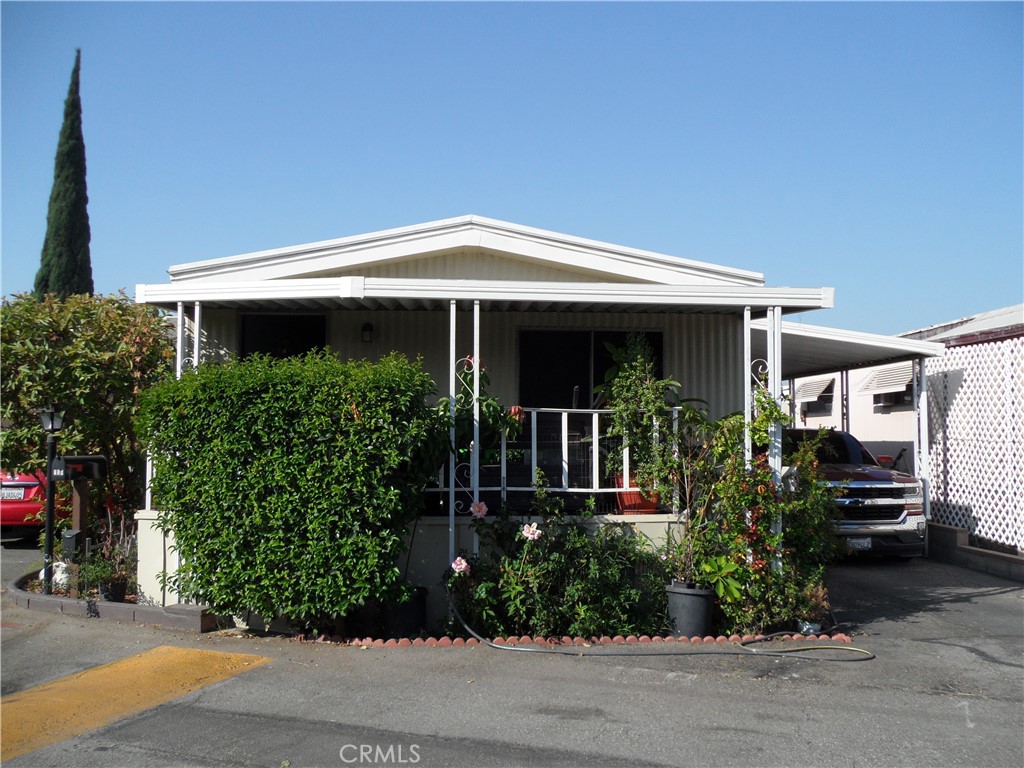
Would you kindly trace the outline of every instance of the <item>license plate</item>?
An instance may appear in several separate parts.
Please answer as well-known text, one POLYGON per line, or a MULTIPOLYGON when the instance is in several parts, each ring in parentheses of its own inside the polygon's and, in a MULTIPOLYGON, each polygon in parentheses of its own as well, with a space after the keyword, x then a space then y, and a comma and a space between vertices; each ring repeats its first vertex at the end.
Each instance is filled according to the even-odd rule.
POLYGON ((23 500, 25 489, 18 487, 9 487, 0 489, 0 499, 9 500, 23 500))
POLYGON ((871 550, 871 538, 867 537, 865 538, 848 538, 847 541, 848 545, 851 550, 871 550))

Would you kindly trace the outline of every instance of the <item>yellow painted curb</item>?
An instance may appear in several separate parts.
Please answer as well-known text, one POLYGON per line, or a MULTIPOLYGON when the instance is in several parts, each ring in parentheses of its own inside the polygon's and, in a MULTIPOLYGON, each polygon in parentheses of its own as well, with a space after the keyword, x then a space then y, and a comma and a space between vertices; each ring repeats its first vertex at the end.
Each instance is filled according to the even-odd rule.
POLYGON ((160 646, 151 650, 3 697, 0 701, 0 760, 6 761, 40 748, 101 727, 128 716, 148 709, 270 661, 262 656, 160 646))

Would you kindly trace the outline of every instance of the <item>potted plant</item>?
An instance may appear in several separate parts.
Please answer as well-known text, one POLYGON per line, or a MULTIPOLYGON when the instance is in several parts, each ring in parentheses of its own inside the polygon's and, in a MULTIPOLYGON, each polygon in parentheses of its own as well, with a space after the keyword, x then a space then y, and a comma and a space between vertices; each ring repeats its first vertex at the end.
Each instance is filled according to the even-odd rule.
POLYGON ((714 603, 727 603, 740 598, 742 588, 738 578, 740 568, 730 542, 724 540, 719 529, 720 484, 725 470, 724 455, 731 452, 734 440, 732 422, 727 419, 717 422, 710 420, 705 410, 696 406, 693 401, 684 401, 677 407, 669 439, 671 449, 660 452, 657 465, 663 482, 675 490, 680 505, 679 524, 667 533, 662 555, 668 566, 671 580, 666 587, 670 616, 678 633, 690 636, 703 634, 709 631, 714 603))
POLYGON ((713 608, 716 600, 726 602, 740 598, 741 586, 733 575, 740 566, 726 554, 708 552, 707 530, 708 522, 702 515, 694 515, 683 520, 681 534, 669 529, 661 556, 668 569, 670 580, 666 587, 670 619, 677 634, 689 637, 706 635, 711 629, 713 608))
POLYGON ((115 526, 112 513, 108 510, 107 519, 101 526, 98 535, 98 545, 79 567, 79 589, 84 592, 92 588, 98 588, 101 597, 109 601, 124 602, 130 586, 135 582, 137 561, 136 543, 131 524, 121 515, 117 525, 115 526))
POLYGON ((830 615, 830 606, 827 589, 821 582, 807 584, 801 595, 801 611, 804 617, 798 621, 798 631, 803 634, 817 634, 821 632, 824 623, 830 615))
POLYGON ((611 453, 613 463, 608 470, 617 488, 640 487, 640 493, 623 491, 616 494, 621 513, 632 514, 657 511, 662 493, 670 482, 664 470, 666 451, 670 450, 672 422, 669 406, 675 399, 680 384, 670 379, 661 379, 656 377, 653 352, 645 334, 632 331, 627 337, 625 349, 607 345, 614 361, 600 392, 612 414, 607 437, 620 439, 623 451, 628 450, 630 474, 626 483, 616 451, 611 453))

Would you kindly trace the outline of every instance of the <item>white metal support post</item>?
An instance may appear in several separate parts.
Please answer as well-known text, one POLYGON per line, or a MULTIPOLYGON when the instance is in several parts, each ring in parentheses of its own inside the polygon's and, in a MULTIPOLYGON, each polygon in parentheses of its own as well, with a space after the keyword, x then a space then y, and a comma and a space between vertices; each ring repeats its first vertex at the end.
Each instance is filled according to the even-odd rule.
POLYGON ((184 303, 179 301, 177 305, 176 330, 176 364, 175 373, 176 379, 180 379, 182 374, 184 351, 184 303))
POLYGON ((193 342, 193 369, 199 368, 201 349, 201 330, 202 326, 201 311, 201 303, 197 301, 194 305, 193 342))
MULTIPOLYGON (((916 426, 914 438, 914 473, 921 483, 922 487, 924 514, 926 523, 931 520, 930 499, 930 446, 928 438, 928 398, 926 368, 925 358, 919 358, 914 361, 912 384, 913 398, 916 426)), ((926 527, 925 544, 925 554, 928 554, 928 536, 926 527)))
POLYGON ((743 313, 743 365, 741 378, 744 409, 744 457, 746 466, 750 466, 752 455, 752 449, 750 429, 752 418, 751 385, 750 381, 752 364, 751 339, 751 307, 745 306, 743 313))
POLYGON ((846 432, 850 432, 849 376, 849 370, 842 370, 839 375, 840 383, 841 430, 846 432))
MULTIPOLYGON (((450 353, 449 376, 449 410, 450 426, 449 435, 451 448, 455 448, 456 433, 455 428, 456 402, 456 387, 457 383, 456 368, 458 359, 456 344, 456 324, 457 320, 456 301, 450 299, 449 316, 449 347, 450 353)), ((448 500, 449 526, 448 549, 449 553, 448 562, 453 562, 455 558, 455 483, 457 452, 449 455, 448 470, 448 500)))
MULTIPOLYGON (((769 396, 777 403, 781 394, 781 307, 769 307, 767 317, 768 373, 767 387, 769 396)), ((782 450, 782 425, 776 422, 771 425, 769 435, 768 458, 774 481, 777 485, 781 482, 782 450)), ((781 516, 772 522, 773 532, 781 536, 782 526, 781 516)), ((777 553, 773 561, 773 570, 781 569, 781 556, 777 553)))
MULTIPOLYGON (((471 458, 471 466, 472 498, 474 502, 479 500, 480 439, 480 381, 483 369, 480 356, 480 300, 474 300, 473 309, 473 368, 474 372, 473 395, 473 440, 471 458)), ((477 553, 479 549, 479 538, 474 529, 473 540, 473 554, 477 553)))

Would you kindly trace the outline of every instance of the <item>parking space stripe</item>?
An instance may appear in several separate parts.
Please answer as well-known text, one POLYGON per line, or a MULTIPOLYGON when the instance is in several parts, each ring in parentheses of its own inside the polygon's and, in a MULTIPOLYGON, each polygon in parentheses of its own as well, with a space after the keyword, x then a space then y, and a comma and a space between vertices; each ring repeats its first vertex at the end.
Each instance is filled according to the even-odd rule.
POLYGON ((263 656, 160 646, 136 655, 97 667, 3 697, 0 701, 0 760, 6 761, 73 736, 91 731, 123 718, 151 708, 270 661, 263 656))

